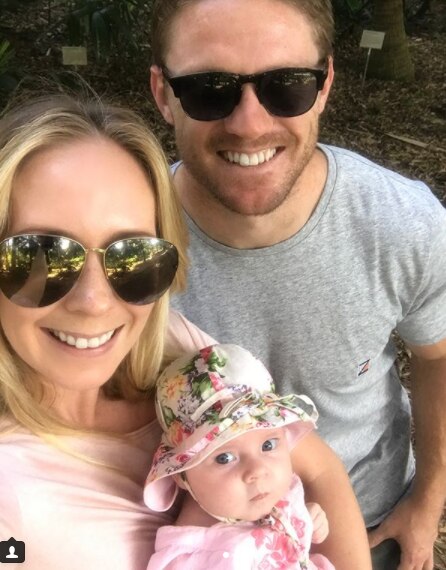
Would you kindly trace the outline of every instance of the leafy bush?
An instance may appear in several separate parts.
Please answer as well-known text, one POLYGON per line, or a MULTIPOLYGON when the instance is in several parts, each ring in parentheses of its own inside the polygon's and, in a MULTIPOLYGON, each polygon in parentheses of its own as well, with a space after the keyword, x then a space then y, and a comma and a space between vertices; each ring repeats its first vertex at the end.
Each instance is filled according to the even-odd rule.
POLYGON ((14 56, 14 52, 8 40, 0 40, 0 91, 8 93, 14 89, 17 83, 17 81, 12 73, 11 64, 14 56))

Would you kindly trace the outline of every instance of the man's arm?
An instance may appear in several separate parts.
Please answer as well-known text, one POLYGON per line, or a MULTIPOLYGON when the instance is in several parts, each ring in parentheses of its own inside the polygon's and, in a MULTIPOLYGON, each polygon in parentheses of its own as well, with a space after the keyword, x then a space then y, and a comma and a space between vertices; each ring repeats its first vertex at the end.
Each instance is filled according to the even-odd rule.
POLYGON ((293 468, 302 480, 305 492, 305 502, 318 502, 326 513, 329 523, 330 530, 327 539, 321 544, 313 549, 323 554, 333 563, 337 570, 371 570, 370 552, 364 523, 346 471, 341 461, 335 454, 319 437, 316 433, 312 432, 299 441, 292 453, 293 468))
POLYGON ((412 405, 415 430, 416 452, 416 473, 413 488, 410 495, 398 505, 388 518, 370 536, 370 544, 374 546, 383 540, 392 537, 399 542, 402 552, 402 556, 399 570, 433 570, 433 546, 438 530, 438 524, 443 508, 446 495, 446 339, 434 345, 424 346, 408 346, 412 352, 411 365, 411 385, 412 405))

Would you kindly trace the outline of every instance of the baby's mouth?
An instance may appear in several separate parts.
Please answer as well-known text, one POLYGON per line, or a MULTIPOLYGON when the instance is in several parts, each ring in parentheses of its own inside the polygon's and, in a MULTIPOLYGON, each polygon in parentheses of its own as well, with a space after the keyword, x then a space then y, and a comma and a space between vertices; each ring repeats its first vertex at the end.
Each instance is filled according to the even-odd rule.
POLYGON ((256 502, 254 501, 260 501, 267 497, 269 493, 260 493, 249 500, 256 502))

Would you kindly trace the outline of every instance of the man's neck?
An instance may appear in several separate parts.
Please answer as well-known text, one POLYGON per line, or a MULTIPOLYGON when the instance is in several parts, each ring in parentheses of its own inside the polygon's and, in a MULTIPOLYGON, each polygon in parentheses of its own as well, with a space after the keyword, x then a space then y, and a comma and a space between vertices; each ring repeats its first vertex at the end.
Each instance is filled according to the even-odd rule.
POLYGON ((281 205, 269 214, 254 216, 239 214, 228 209, 216 199, 191 176, 184 164, 175 172, 175 183, 185 210, 202 231, 217 242, 238 249, 252 249, 266 247, 282 242, 296 234, 306 223, 310 218, 316 207, 323 192, 327 177, 328 167, 327 160, 323 152, 317 149, 288 196, 281 205))

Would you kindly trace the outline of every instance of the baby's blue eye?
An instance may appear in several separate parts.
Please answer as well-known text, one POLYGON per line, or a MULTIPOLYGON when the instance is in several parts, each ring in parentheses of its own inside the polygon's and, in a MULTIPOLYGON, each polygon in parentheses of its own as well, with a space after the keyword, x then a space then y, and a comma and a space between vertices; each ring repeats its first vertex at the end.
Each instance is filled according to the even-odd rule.
POLYGON ((216 463, 224 465, 230 463, 230 462, 235 460, 235 456, 231 453, 230 452, 226 452, 218 455, 215 459, 216 463))
POLYGON ((276 448, 278 444, 278 438, 273 438, 266 440, 262 445, 262 451, 268 452, 276 448))

